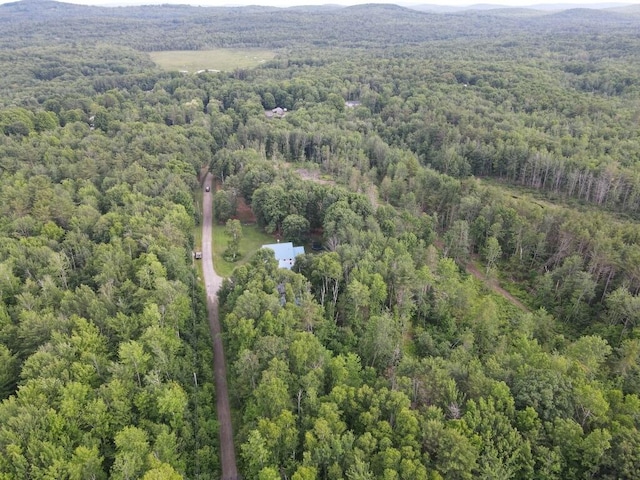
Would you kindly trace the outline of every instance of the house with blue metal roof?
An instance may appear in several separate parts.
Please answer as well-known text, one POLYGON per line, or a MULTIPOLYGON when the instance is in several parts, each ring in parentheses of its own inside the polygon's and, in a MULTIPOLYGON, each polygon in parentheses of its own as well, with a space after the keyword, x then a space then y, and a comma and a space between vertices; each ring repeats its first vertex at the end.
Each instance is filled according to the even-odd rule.
POLYGON ((279 268, 291 269, 297 256, 305 254, 304 246, 294 246, 292 242, 285 242, 287 243, 266 244, 261 247, 271 249, 274 253, 275 257, 279 264, 279 268))

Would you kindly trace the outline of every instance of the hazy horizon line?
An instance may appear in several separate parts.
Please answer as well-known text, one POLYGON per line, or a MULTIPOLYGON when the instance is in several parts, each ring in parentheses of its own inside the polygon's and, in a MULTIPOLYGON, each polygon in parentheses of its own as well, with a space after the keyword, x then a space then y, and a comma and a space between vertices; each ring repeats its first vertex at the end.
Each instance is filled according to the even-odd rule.
MULTIPOLYGON (((457 0, 446 2, 413 0, 397 2, 386 0, 364 0, 360 1, 340 0, 335 1, 327 0, 281 0, 249 0, 236 2, 227 0, 166 0, 40 0, 89 6, 113 7, 136 6, 183 5, 206 7, 241 7, 258 6, 280 8, 290 8, 312 6, 333 6, 344 7, 371 4, 386 4, 404 7, 429 6, 452 9, 477 7, 516 8, 530 8, 561 9, 582 7, 587 8, 609 8, 631 6, 638 4, 637 2, 612 2, 593 0, 538 1, 534 3, 526 3, 521 0, 502 0, 483 2, 469 2, 457 0)), ((16 0, 0 0, 0 4, 15 3, 16 0)))

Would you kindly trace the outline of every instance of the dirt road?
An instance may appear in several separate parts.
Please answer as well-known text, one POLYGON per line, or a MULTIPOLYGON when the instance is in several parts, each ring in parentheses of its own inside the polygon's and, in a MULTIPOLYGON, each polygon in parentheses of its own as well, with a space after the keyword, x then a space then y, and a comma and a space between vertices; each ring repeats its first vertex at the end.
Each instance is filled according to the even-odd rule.
MULTIPOLYGON (((239 478, 236 463, 226 373, 226 368, 220 324, 218 313, 218 300, 217 293, 222 283, 222 278, 218 276, 213 267, 212 244, 212 192, 204 192, 203 205, 203 214, 202 257, 204 278, 207 294, 207 303, 210 327, 213 342, 214 354, 214 376, 216 392, 217 415, 219 424, 220 444, 220 456, 222 476, 222 480, 235 480, 239 478)), ((213 177, 209 172, 205 180, 205 185, 212 185, 213 177)))

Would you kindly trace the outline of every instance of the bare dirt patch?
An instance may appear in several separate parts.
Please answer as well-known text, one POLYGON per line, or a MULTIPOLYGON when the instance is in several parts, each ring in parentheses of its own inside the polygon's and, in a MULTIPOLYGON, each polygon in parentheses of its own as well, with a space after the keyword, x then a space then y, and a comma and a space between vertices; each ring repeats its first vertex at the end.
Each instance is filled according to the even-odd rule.
POLYGON ((246 202, 244 198, 238 197, 236 210, 236 214, 234 218, 238 219, 243 224, 254 224, 257 220, 255 215, 249 206, 246 202))
MULTIPOLYGON (((338 185, 335 181, 323 178, 321 176, 320 172, 303 168, 297 169, 294 171, 304 180, 326 185, 338 185)), ((366 195, 374 209, 377 209, 379 205, 378 196, 378 191, 376 186, 370 183, 369 185, 361 188, 362 193, 366 195)))
POLYGON ((333 185, 337 184, 334 181, 321 178, 320 172, 303 168, 301 169, 296 169, 295 172, 304 180, 311 181, 320 184, 333 185))
MULTIPOLYGON (((256 217, 251 208, 243 197, 237 196, 236 215, 232 218, 239 220, 243 224, 255 224, 257 220, 256 217)), ((223 189, 223 187, 220 181, 217 178, 214 182, 214 188, 216 192, 223 189)))

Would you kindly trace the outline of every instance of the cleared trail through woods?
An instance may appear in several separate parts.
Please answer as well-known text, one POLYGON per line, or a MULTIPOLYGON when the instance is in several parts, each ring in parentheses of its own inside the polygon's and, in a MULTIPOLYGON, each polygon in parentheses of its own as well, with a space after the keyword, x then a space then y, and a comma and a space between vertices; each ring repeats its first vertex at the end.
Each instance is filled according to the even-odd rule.
MULTIPOLYGON (((518 299, 503 288, 494 280, 489 279, 486 275, 482 274, 474 264, 472 260, 463 263, 466 272, 482 282, 483 283, 496 294, 501 296, 519 309, 524 312, 530 313, 532 311, 518 299)), ((437 238, 434 242, 434 244, 438 250, 442 252, 444 249, 444 244, 442 239, 437 238)))
POLYGON ((524 312, 531 312, 531 310, 515 297, 503 288, 494 280, 490 280, 487 276, 480 272, 473 262, 466 262, 465 267, 466 271, 482 282, 495 293, 503 297, 508 301, 524 312))
POLYGON ((214 354, 214 377, 216 393, 216 402, 220 441, 220 456, 222 476, 222 480, 235 480, 239 479, 236 462, 226 374, 226 368, 218 309, 218 298, 217 293, 222 283, 222 278, 215 271, 213 267, 212 242, 212 197, 214 192, 213 185, 213 177, 209 172, 205 180, 205 185, 212 185, 211 191, 204 193, 203 205, 202 257, 204 278, 207 295, 207 304, 210 328, 213 342, 214 354))

